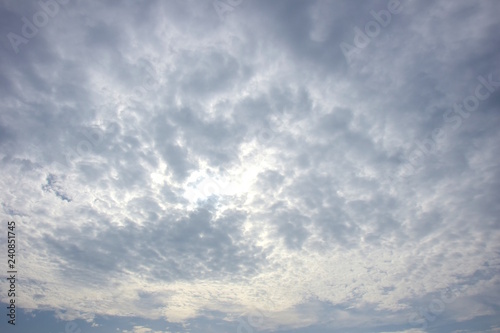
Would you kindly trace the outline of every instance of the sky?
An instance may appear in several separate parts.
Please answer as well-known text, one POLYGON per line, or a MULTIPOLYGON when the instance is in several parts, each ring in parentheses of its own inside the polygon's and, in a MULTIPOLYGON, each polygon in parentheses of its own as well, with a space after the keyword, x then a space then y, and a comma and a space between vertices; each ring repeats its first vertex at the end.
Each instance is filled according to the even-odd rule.
POLYGON ((297 333, 455 333, 500 332, 500 4, 497 0, 468 1, 384 0, 378 1, 234 0, 107 1, 59 0, 24 1, 2 0, 0 4, 0 220, 0 272, 1 332, 40 333, 243 333, 266 332, 297 333), (15 221, 15 282, 8 279, 8 221, 15 221), (15 300, 15 325, 8 323, 11 300, 15 300))

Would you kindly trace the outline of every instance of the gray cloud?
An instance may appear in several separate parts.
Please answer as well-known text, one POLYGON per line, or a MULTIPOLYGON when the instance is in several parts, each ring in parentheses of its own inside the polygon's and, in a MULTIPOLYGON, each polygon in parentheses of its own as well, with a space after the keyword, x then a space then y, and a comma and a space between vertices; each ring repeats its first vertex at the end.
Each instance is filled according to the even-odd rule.
MULTIPOLYGON (((19 221, 22 238, 23 309, 56 311, 65 318, 134 317, 144 321, 121 330, 143 333, 149 323, 161 319, 200 331, 236 331, 247 314, 265 313, 265 319, 258 328, 245 318, 246 326, 261 331, 419 332, 441 330, 494 331, 497 316, 499 233, 498 189, 499 119, 498 4, 494 1, 417 2, 400 0, 401 10, 384 26, 376 21, 395 1, 336 2, 322 1, 225 1, 228 11, 221 20, 213 2, 180 1, 137 3, 49 2, 59 10, 38 27, 34 24, 43 18, 45 2, 1 3, 0 94, 0 148, 2 219, 19 221), (357 28, 365 31, 368 24, 380 24, 380 31, 347 60, 340 44, 356 44, 357 28), (431 308, 446 287, 461 291, 442 311, 431 308), (27 40, 14 46, 11 32, 27 40), (37 30, 25 37, 32 23, 37 30)), ((2 296, 8 284, 1 282, 2 296)))

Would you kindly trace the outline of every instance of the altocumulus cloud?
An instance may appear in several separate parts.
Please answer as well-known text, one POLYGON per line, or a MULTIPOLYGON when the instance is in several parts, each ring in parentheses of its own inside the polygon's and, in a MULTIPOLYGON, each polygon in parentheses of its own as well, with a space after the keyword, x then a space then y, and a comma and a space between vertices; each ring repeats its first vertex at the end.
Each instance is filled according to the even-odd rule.
MULTIPOLYGON (((500 51, 500 4, 496 1, 215 1, 179 1, 115 2, 42 0, 21 2, 3 1, 0 7, 0 100, 1 222, 17 221, 19 293, 15 303, 26 315, 17 319, 27 333, 41 330, 36 318, 43 318, 47 332, 66 330, 60 320, 69 321, 70 331, 107 332, 262 332, 498 332, 499 327, 500 153, 500 51), (359 48, 346 57, 345 44, 359 48)), ((8 303, 6 269, 1 268, 0 301, 8 303)), ((12 329, 3 318, 1 327, 12 329)))

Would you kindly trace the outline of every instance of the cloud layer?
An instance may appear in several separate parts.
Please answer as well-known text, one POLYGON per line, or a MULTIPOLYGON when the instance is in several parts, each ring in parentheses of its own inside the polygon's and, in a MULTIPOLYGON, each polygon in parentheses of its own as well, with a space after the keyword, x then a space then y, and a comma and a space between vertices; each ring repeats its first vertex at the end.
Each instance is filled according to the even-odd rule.
MULTIPOLYGON (((125 2, 104 4, 93 1, 3 2, 0 11, 2 19, 0 145, 2 219, 18 222, 20 284, 23 291, 17 302, 25 309, 59 311, 59 318, 92 320, 98 316, 130 316, 192 325, 193 332, 219 322, 221 331, 235 332, 243 323, 254 330, 367 332, 425 332, 438 323, 452 327, 470 321, 472 329, 497 330, 500 292, 499 267, 500 106, 499 7, 497 1, 400 1, 214 1, 125 2), (353 47, 347 54, 341 45, 353 47)), ((2 279, 0 300, 5 301, 7 283, 2 279)), ((129 332, 149 332, 142 323, 129 332)))

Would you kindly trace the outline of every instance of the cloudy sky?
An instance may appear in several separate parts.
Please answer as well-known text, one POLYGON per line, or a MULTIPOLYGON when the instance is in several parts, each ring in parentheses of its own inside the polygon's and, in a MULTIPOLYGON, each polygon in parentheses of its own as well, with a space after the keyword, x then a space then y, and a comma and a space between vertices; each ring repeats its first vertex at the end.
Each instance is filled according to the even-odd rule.
POLYGON ((500 1, 432 1, 402 0, 360 1, 178 0, 164 1, 2 0, 0 7, 0 129, 1 269, 0 273, 1 331, 29 333, 157 333, 350 332, 449 333, 500 332, 500 1), (16 221, 16 326, 7 324, 7 221, 16 221))

